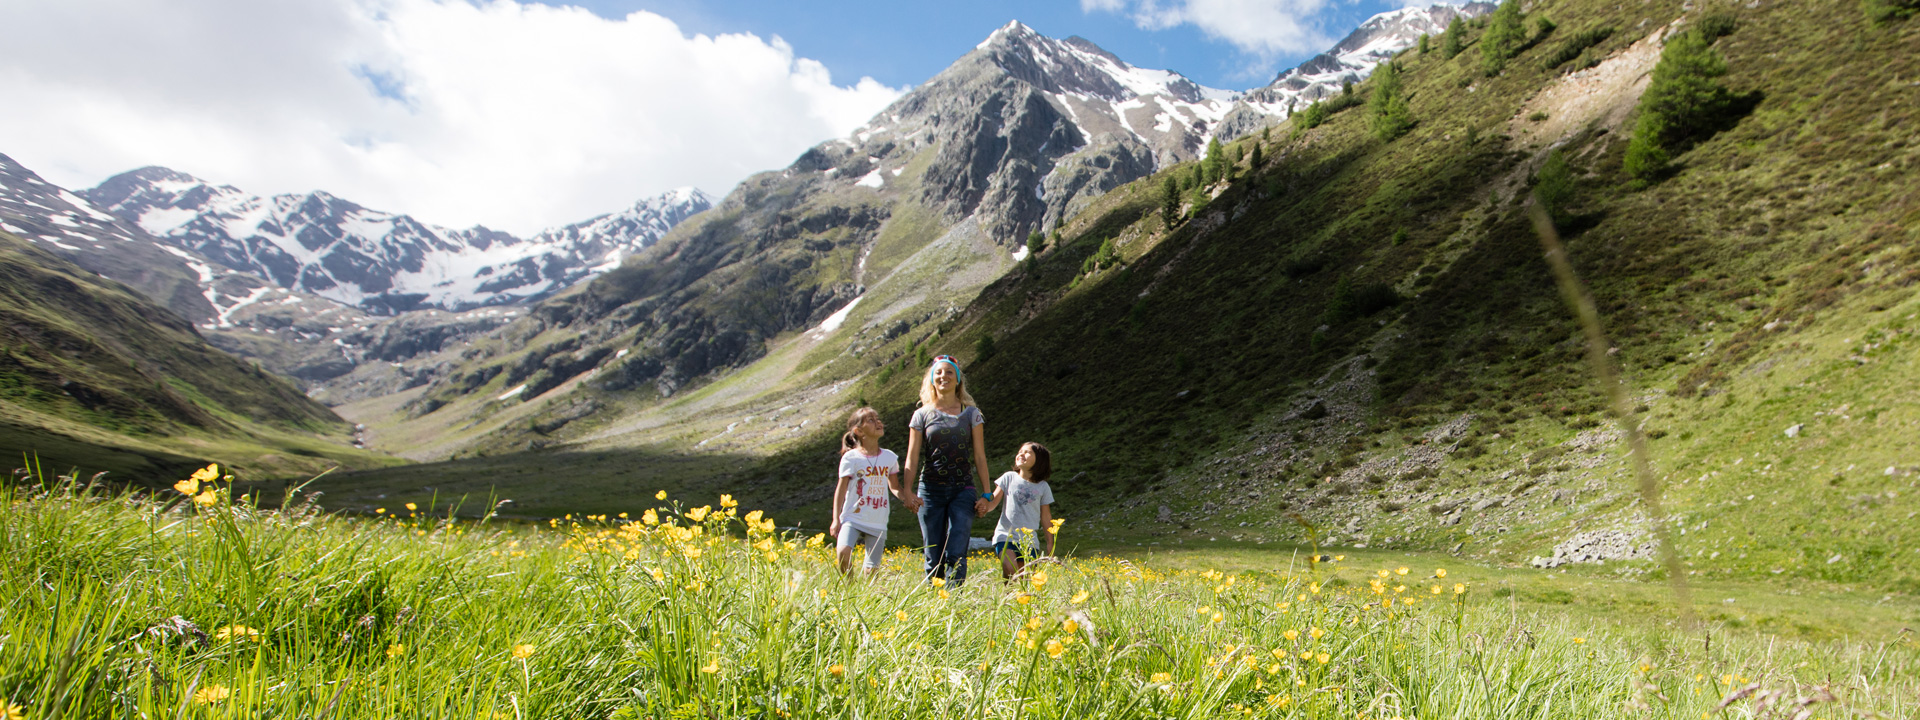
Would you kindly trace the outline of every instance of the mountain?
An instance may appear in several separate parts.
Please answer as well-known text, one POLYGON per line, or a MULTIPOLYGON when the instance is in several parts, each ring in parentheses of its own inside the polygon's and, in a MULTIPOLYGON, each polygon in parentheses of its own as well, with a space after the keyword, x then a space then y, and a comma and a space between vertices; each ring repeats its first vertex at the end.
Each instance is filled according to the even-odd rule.
POLYGON ((114 176, 80 195, 179 249, 193 251, 219 266, 264 277, 280 288, 312 294, 383 316, 421 308, 451 310, 519 303, 543 297, 613 265, 648 244, 674 224, 709 207, 712 198, 690 187, 639 202, 631 208, 524 239, 480 226, 458 230, 429 225, 405 215, 374 211, 324 192, 260 197, 164 168, 148 167, 114 176))
POLYGON ((1487 74, 1480 27, 1469 27, 1463 54, 1403 53, 1397 60, 1412 127, 1383 137, 1364 110, 1380 87, 1375 78, 1355 83, 1356 100, 1315 126, 1241 136, 1227 177, 1199 186, 1183 162, 1096 196, 1017 263, 977 213, 950 225, 917 199, 955 191, 938 163, 1020 147, 1019 161, 980 161, 980 198, 1046 171, 1056 118, 1042 90, 986 72, 943 76, 921 89, 989 88, 970 97, 989 112, 907 127, 906 154, 879 154, 853 141, 828 145, 785 172, 765 175, 622 268, 473 344, 473 357, 420 397, 443 403, 409 422, 458 430, 460 463, 341 477, 332 497, 424 496, 444 483, 484 475, 502 495, 541 494, 542 512, 632 511, 633 473, 584 463, 621 447, 708 466, 647 476, 646 485, 689 496, 719 492, 808 521, 825 521, 828 492, 821 484, 847 409, 869 402, 897 429, 910 412, 928 355, 956 355, 988 419, 986 456, 998 471, 1022 441, 1051 447, 1059 509, 1087 545, 1228 541, 1446 551, 1509 566, 1587 564, 1592 572, 1660 578, 1670 571, 1647 561, 1657 527, 1673 530, 1682 573, 1718 581, 1919 592, 1920 370, 1914 360, 1920 292, 1920 145, 1913 142, 1920 21, 1871 18, 1855 3, 1701 4, 1550 0, 1532 5, 1505 69, 1487 74), (1712 112, 1689 120, 1664 173, 1629 172, 1627 158, 1663 52, 1723 57, 1726 74, 1681 74, 1712 112), (1598 322, 1598 346, 1562 293, 1542 241, 1557 236, 1598 322), (1596 359, 1618 363, 1627 402, 1614 406, 1593 369, 1596 359), (691 321, 737 322, 730 347, 691 321), (550 465, 574 459, 569 489, 552 491, 550 465), (712 381, 663 401, 660 382, 712 381), (1159 192, 1169 178, 1188 183, 1168 210, 1159 192), (1629 430, 1645 439, 1644 465, 1630 456, 1629 430), (846 285, 826 303, 799 291, 846 285))
POLYGON ((350 427, 327 408, 307 398, 298 388, 206 343, 189 323, 125 285, 100 277, 48 251, 46 247, 92 242, 92 235, 21 238, 17 216, 9 213, 0 234, 0 332, 7 350, 0 358, 0 435, 10 450, 29 454, 59 470, 116 471, 120 479, 164 487, 194 465, 217 461, 267 474, 313 473, 338 464, 364 466, 382 464, 375 456, 347 448, 350 427))
MULTIPOLYGON (((134 223, 111 215, 82 196, 49 183, 5 155, 0 155, 0 228, 102 277, 122 282, 194 325, 207 342, 225 351, 258 362, 266 370, 305 384, 315 397, 338 403, 401 390, 429 382, 438 366, 414 360, 493 329, 524 313, 518 308, 479 308, 462 312, 420 310, 382 316, 307 293, 286 290, 257 275, 224 267, 197 253, 156 238, 134 223)), ((610 253, 614 238, 657 230, 658 224, 677 215, 670 207, 642 202, 631 211, 606 216, 568 228, 569 242, 586 249, 598 245, 610 253)), ((698 200, 684 195, 665 204, 680 205, 698 200)))
MULTIPOLYGON (((531 401, 571 381, 591 379, 588 394, 645 389, 663 398, 717 370, 761 358, 780 336, 839 317, 853 346, 906 335, 923 336, 957 309, 953 299, 966 297, 1014 265, 1029 234, 1048 231, 1105 193, 1169 164, 1198 158, 1217 123, 1239 102, 1239 93, 1206 88, 1173 72, 1136 68, 1083 38, 1051 39, 1015 21, 1000 29, 945 70, 902 97, 848 137, 816 145, 784 170, 751 176, 711 210, 675 228, 625 265, 535 306, 528 317, 500 330, 499 342, 478 344, 408 407, 420 416, 465 399, 467 412, 491 417, 497 404, 531 401)), ((576 406, 554 422, 585 416, 576 406)))
POLYGON ((1426 7, 1409 7, 1376 15, 1364 22, 1332 48, 1291 69, 1282 72, 1268 85, 1247 92, 1224 120, 1218 134, 1223 139, 1236 138, 1258 129, 1272 117, 1286 117, 1305 108, 1313 102, 1340 93, 1345 84, 1360 82, 1382 63, 1415 46, 1422 35, 1431 36, 1436 41, 1454 18, 1474 19, 1491 14, 1497 5, 1490 2, 1469 2, 1462 5, 1438 4, 1426 7))

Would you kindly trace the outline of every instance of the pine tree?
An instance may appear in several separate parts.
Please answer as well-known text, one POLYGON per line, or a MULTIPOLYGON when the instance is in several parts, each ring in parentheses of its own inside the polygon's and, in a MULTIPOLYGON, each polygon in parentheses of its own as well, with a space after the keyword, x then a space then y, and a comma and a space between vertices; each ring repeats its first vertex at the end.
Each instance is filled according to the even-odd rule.
POLYGON ((1170 176, 1163 181, 1161 197, 1161 214, 1164 224, 1171 226, 1179 219, 1180 203, 1180 190, 1174 178, 1170 176))
POLYGON ((1410 110, 1401 87, 1400 72, 1396 63, 1389 61, 1381 65, 1374 73, 1375 87, 1369 102, 1369 123, 1374 132, 1382 141, 1390 141, 1405 133, 1411 126, 1410 110))
POLYGON ((1555 224, 1564 226, 1570 218, 1565 206, 1571 199, 1574 188, 1574 176, 1561 150, 1556 149, 1551 151, 1538 174, 1534 190, 1535 196, 1541 205, 1555 224))
POLYGON ((1663 115, 1665 122, 1661 144, 1670 146, 1689 140, 1704 132, 1728 107, 1732 100, 1731 93, 1715 79, 1728 71, 1726 61, 1710 47, 1708 39, 1698 32, 1685 32, 1667 43, 1641 101, 1642 111, 1663 115))
POLYGON ((1207 184, 1211 184, 1225 178, 1226 158, 1217 137, 1209 141, 1206 157, 1203 162, 1204 176, 1207 184))
POLYGON ((1451 20, 1443 36, 1442 47, 1441 51, 1444 58, 1451 59, 1456 56, 1462 51, 1464 41, 1463 37, 1465 30, 1461 16, 1455 15, 1451 20))
POLYGON ((1518 0, 1503 0, 1492 16, 1488 30, 1483 35, 1479 45, 1482 59, 1482 69, 1488 77, 1495 76, 1504 68, 1506 61, 1516 55, 1525 39, 1524 17, 1520 10, 1518 0))
MULTIPOLYGON (((1248 166, 1250 172, 1257 172, 1263 162, 1262 143, 1254 143, 1250 152, 1248 166)), ((1266 134, 1263 130, 1263 139, 1266 134)))
POLYGON ((1430 51, 1430 42, 1429 35, 1424 33, 1418 37, 1418 52, 1423 56, 1427 55, 1430 51))

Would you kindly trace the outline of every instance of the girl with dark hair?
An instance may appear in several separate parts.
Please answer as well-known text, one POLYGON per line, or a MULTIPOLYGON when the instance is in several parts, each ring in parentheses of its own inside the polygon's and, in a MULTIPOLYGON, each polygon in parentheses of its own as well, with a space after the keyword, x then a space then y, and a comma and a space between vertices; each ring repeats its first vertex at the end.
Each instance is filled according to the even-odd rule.
POLYGON ((884 549, 890 493, 899 496, 911 509, 917 505, 917 499, 906 494, 897 456, 891 451, 878 447, 886 427, 872 407, 862 407, 855 410, 848 419, 848 430, 842 439, 842 452, 834 498, 830 531, 835 538, 840 571, 850 575, 852 555, 856 547, 865 547, 864 565, 870 576, 879 569, 884 549))
POLYGON ((993 538, 995 552, 1001 559, 1003 577, 1010 578, 1023 570, 1028 562, 1037 557, 1054 554, 1054 534, 1050 507, 1054 500, 1052 489, 1048 481, 1051 474, 1050 452, 1040 443, 1029 442, 1023 445, 1014 458, 1013 469, 998 478, 990 496, 986 498, 983 512, 989 512, 1004 500, 1008 505, 996 526, 993 538))

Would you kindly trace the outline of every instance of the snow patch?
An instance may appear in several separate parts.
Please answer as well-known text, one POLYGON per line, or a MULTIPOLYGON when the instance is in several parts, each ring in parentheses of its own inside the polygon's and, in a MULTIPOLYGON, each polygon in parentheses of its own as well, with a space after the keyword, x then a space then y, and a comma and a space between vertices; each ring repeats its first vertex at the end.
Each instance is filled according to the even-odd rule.
POLYGON ((506 400, 521 395, 527 389, 528 385, 524 383, 496 397, 497 400, 506 400))
POLYGON ((877 168, 864 176, 854 184, 856 185, 878 189, 882 187, 884 182, 881 169, 877 168))
POLYGON ((850 313, 859 303, 864 296, 855 298, 840 309, 825 319, 812 333, 812 337, 817 340, 822 338, 840 328, 850 313))
POLYGON ((1030 251, 1025 245, 1021 245, 1017 250, 1012 253, 1012 257, 1015 262, 1023 261, 1025 259, 1030 255, 1030 251))

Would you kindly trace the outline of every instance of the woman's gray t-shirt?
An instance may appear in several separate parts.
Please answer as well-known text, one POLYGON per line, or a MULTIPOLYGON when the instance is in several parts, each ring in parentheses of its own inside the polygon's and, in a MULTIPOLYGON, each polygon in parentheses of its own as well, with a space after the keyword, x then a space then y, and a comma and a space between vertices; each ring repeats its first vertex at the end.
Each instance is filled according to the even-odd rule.
POLYGON ((936 487, 972 486, 974 482, 972 427, 984 424, 984 419, 977 407, 967 405, 958 415, 950 415, 931 407, 923 407, 916 411, 909 422, 911 428, 922 432, 925 439, 925 462, 918 478, 923 486, 936 487))

